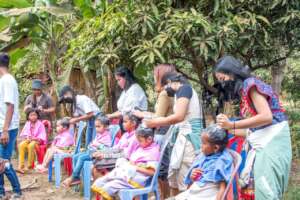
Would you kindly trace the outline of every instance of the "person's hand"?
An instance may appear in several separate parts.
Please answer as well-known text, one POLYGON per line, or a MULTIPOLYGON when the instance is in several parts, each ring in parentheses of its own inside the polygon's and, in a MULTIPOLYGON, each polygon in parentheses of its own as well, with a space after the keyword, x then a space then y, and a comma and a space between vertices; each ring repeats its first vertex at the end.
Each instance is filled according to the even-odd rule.
POLYGON ((218 124, 221 128, 225 129, 229 130, 227 129, 231 129, 233 128, 233 124, 226 115, 222 114, 219 114, 217 117, 217 126, 218 124))
POLYGON ((31 108, 33 107, 29 104, 25 106, 24 109, 25 111, 30 108, 31 108))
POLYGON ((92 158, 94 158, 99 159, 99 160, 103 158, 103 156, 101 152, 95 152, 92 154, 92 158))
POLYGON ((159 121, 157 121, 157 117, 156 119, 144 119, 143 122, 148 128, 154 128, 158 126, 159 121))
POLYGON ((198 168, 194 168, 196 169, 193 169, 190 177, 192 180, 193 181, 194 181, 198 180, 202 173, 202 170, 198 168))
POLYGON ((38 109, 40 112, 44 112, 44 110, 42 106, 39 106, 38 109))
POLYGON ((110 119, 112 119, 113 118, 112 114, 106 114, 106 117, 110 119))
POLYGON ((137 116, 139 118, 144 118, 144 113, 142 111, 136 110, 134 110, 132 111, 133 115, 137 116))
POLYGON ((9 136, 8 131, 3 131, 0 138, 0 143, 4 145, 8 144, 9 140, 9 136))

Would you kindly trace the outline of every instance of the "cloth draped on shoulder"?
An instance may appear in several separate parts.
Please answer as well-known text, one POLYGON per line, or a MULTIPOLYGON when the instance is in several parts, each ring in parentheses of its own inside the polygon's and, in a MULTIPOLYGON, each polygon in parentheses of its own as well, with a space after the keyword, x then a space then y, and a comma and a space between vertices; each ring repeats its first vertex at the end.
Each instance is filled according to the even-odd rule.
POLYGON ((37 139, 41 141, 41 144, 46 144, 47 142, 47 135, 45 127, 43 123, 39 120, 37 120, 34 124, 29 121, 26 122, 22 131, 20 135, 20 136, 24 138, 29 137, 31 137, 33 139, 37 139))

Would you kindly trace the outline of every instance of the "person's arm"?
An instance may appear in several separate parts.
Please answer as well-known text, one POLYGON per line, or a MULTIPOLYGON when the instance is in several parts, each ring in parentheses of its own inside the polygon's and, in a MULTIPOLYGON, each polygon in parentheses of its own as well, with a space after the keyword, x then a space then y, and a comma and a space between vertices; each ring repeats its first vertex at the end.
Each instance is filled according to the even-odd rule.
POLYGON ((220 183, 220 187, 218 192, 216 200, 222 200, 222 198, 224 194, 226 187, 226 182, 225 181, 221 181, 220 183))
POLYGON ((27 96, 27 97, 24 104, 25 104, 23 111, 26 113, 28 109, 32 107, 29 99, 30 96, 27 96))
POLYGON ((41 111, 45 113, 54 113, 55 111, 55 107, 54 106, 46 109, 42 109, 41 111))
POLYGON ((169 125, 178 123, 184 120, 185 117, 188 109, 189 101, 191 101, 187 98, 184 97, 177 99, 175 106, 175 110, 173 114, 167 117, 160 117, 148 120, 145 120, 145 125, 146 123, 147 127, 153 128, 156 127, 169 125))
POLYGON ((90 112, 86 114, 78 117, 73 117, 75 118, 70 119, 70 123, 73 124, 78 123, 76 122, 88 120, 94 116, 94 113, 92 112, 90 112))
POLYGON ((106 115, 109 119, 118 118, 122 116, 122 113, 120 111, 116 111, 116 112, 109 114, 106 115))
POLYGON ((245 119, 234 122, 229 121, 228 117, 227 116, 222 114, 217 117, 217 124, 226 129, 240 129, 253 128, 262 126, 267 125, 272 123, 273 116, 268 103, 266 97, 261 94, 257 92, 256 88, 251 88, 250 93, 250 97, 257 112, 255 116, 245 119))
POLYGON ((3 129, 0 139, 0 142, 3 144, 7 144, 9 140, 9 136, 8 132, 9 126, 11 122, 14 111, 14 105, 10 103, 6 103, 7 109, 4 122, 3 129))

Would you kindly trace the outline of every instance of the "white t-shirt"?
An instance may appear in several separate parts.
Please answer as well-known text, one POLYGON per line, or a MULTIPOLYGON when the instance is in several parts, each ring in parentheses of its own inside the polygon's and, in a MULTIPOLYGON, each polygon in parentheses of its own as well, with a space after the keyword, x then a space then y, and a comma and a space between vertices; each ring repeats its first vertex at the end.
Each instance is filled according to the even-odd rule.
POLYGON ((123 90, 117 102, 117 107, 119 112, 120 111, 122 113, 131 111, 132 110, 136 107, 138 107, 143 110, 147 110, 148 105, 147 100, 147 98, 144 91, 139 85, 135 83, 134 85, 133 83, 127 91, 123 90))
POLYGON ((100 112, 101 112, 99 107, 95 104, 93 100, 92 100, 88 97, 84 95, 76 95, 76 107, 74 115, 77 116, 81 116, 91 112, 95 113, 93 114, 95 115, 100 112))
POLYGON ((19 98, 18 85, 16 81, 13 76, 9 74, 4 74, 0 79, 0 132, 2 132, 6 114, 7 110, 7 104, 5 103, 9 103, 14 105, 14 112, 12 118, 12 120, 9 127, 9 130, 15 129, 19 127, 19 98))

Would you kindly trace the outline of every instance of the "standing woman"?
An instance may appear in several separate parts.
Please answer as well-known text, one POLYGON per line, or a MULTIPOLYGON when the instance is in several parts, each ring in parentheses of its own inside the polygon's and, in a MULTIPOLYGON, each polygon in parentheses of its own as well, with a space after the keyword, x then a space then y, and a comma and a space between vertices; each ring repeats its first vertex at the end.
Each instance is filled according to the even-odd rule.
POLYGON ((170 97, 175 96, 174 101, 174 107, 173 109, 174 113, 166 117, 159 117, 152 119, 144 120, 148 127, 157 127, 177 124, 178 128, 178 133, 171 155, 168 176, 169 184, 171 188, 171 196, 175 196, 179 191, 183 191, 187 189, 187 187, 184 183, 184 178, 188 171, 196 155, 196 151, 200 150, 200 135, 202 128, 202 112, 198 96, 194 89, 189 85, 183 76, 173 72, 165 74, 164 76, 168 76, 167 80, 168 84, 165 89, 170 97))
MULTIPOLYGON (((175 72, 175 67, 170 64, 158 64, 154 69, 154 73, 155 91, 157 94, 157 100, 155 106, 155 113, 138 111, 134 111, 134 115, 138 116, 139 118, 156 117, 167 117, 173 113, 173 97, 169 97, 164 87, 167 83, 167 76, 164 75, 171 72, 175 72)), ((161 192, 161 199, 166 199, 169 195, 169 188, 167 180, 168 174, 168 169, 170 160, 169 151, 165 150, 160 168, 159 181, 161 192)), ((166 133, 169 128, 168 124, 167 126, 163 126, 158 128, 155 132, 155 140, 159 142, 163 140, 166 133)))
POLYGON ((292 159, 291 148, 290 133, 287 118, 282 108, 277 95, 273 91, 271 86, 256 78, 251 75, 247 67, 245 67, 237 60, 230 56, 225 56, 220 59, 216 65, 215 74, 216 78, 224 85, 231 85, 232 90, 241 96, 240 113, 245 118, 239 121, 231 122, 226 115, 220 114, 217 118, 217 123, 223 128, 230 129, 232 133, 239 132, 237 129, 250 129, 247 136, 247 140, 250 144, 252 149, 247 156, 246 166, 241 175, 242 182, 247 186, 252 171, 254 175, 254 181, 255 199, 282 199, 285 190, 288 184, 288 178, 292 159))
POLYGON ((64 86, 61 90, 59 94, 59 103, 70 104, 71 104, 71 111, 72 117, 70 120, 70 124, 74 124, 78 122, 83 120, 87 120, 88 124, 86 136, 86 146, 91 142, 94 137, 96 133, 95 126, 95 118, 101 114, 101 112, 99 108, 94 102, 94 101, 85 95, 80 95, 76 94, 74 90, 69 86, 64 86))
POLYGON ((135 107, 137 107, 142 110, 147 110, 148 105, 147 100, 147 98, 143 89, 136 83, 135 78, 132 73, 129 69, 124 67, 119 67, 115 72, 115 79, 116 79, 119 86, 122 90, 121 96, 119 98, 117 102, 117 111, 113 113, 107 115, 107 117, 111 119, 116 118, 121 118, 124 113, 132 111, 135 107))

